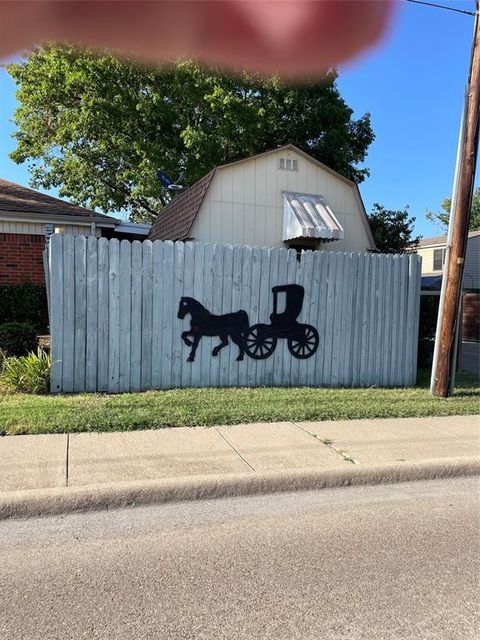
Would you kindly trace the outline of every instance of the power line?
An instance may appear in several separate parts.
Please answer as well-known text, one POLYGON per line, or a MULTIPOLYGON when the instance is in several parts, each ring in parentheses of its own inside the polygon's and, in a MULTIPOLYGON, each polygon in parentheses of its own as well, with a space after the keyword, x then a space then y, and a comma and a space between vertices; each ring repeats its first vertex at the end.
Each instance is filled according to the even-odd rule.
POLYGON ((428 2, 425 2, 421 0, 405 0, 407 2, 438 8, 454 12, 475 16, 477 12, 473 12, 466 10, 460 9, 442 5, 428 2))

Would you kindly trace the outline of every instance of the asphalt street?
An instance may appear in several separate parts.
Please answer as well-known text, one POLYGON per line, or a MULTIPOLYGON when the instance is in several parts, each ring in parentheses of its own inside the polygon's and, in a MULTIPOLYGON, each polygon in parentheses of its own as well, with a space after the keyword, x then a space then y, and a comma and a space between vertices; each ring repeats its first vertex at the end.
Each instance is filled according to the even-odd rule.
POLYGON ((301 640, 360 639, 474 640, 480 637, 479 615, 480 537, 479 481, 475 478, 418 482, 184 503, 54 517, 0 522, 0 640, 157 639, 301 640))

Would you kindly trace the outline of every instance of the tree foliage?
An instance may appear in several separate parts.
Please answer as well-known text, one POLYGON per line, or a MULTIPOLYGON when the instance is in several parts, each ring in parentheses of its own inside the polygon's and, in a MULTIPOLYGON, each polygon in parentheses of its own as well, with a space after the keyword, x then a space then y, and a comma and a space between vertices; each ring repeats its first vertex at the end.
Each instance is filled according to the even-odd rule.
MULTIPOLYGON (((428 211, 426 214, 426 218, 435 224, 439 225, 442 229, 442 231, 446 231, 448 229, 449 219, 451 208, 451 198, 445 198, 441 203, 441 207, 442 211, 438 212, 428 211)), ((470 231, 480 230, 480 186, 473 191, 472 206, 470 211, 469 230, 470 231)))
POLYGON ((378 250, 383 253, 402 253, 418 244, 422 236, 413 236, 413 226, 415 222, 415 217, 409 217, 408 206, 401 210, 388 210, 382 204, 374 203, 372 212, 368 216, 370 227, 378 250))
POLYGON ((228 75, 217 69, 205 70, 190 61, 183 61, 169 68, 141 68, 107 53, 98 54, 64 45, 53 45, 34 51, 19 63, 6 67, 18 86, 17 97, 19 104, 15 117, 17 146, 10 156, 16 163, 29 163, 32 187, 57 187, 62 195, 81 205, 97 208, 105 212, 126 209, 136 220, 152 218, 169 198, 156 176, 160 167, 174 179, 181 173, 185 185, 190 185, 216 165, 267 150, 291 142, 350 179, 360 182, 369 174, 367 169, 359 168, 374 137, 368 113, 357 120, 340 95, 336 83, 336 73, 332 71, 321 81, 295 86, 285 84, 275 77, 267 79, 246 74, 228 75))

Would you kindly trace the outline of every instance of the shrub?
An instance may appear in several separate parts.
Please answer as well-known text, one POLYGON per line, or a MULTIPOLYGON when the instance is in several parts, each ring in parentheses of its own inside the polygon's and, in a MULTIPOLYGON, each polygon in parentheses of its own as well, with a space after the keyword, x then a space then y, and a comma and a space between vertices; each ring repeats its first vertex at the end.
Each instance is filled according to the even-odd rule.
POLYGON ((49 388, 51 362, 50 356, 38 348, 37 353, 30 353, 26 356, 18 357, 9 357, 4 359, 2 371, 0 375, 0 382, 7 390, 21 392, 39 394, 48 392, 49 388))
POLYGON ((23 356, 36 349, 37 345, 37 333, 35 328, 32 324, 28 323, 11 322, 0 325, 0 350, 4 351, 9 356, 23 356))
POLYGON ((46 290, 44 286, 32 284, 23 284, 19 285, 0 285, 0 325, 5 323, 16 322, 26 322, 35 326, 39 332, 45 331, 48 323, 48 316, 46 290))
POLYGON ((2 372, 5 360, 6 360, 7 356, 6 352, 1 349, 0 350, 0 376, 2 372))

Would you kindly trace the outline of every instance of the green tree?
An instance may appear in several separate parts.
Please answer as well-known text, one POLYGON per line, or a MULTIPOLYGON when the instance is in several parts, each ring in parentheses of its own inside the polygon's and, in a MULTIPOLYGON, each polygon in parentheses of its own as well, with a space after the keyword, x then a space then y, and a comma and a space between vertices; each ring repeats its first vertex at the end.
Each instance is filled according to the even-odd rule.
MULTIPOLYGON (((442 228, 442 232, 448 230, 449 219, 451 208, 451 198, 445 198, 441 203, 441 209, 444 210, 439 212, 427 211, 425 218, 438 225, 442 228)), ((469 231, 480 230, 480 186, 473 191, 472 205, 470 213, 469 227, 469 231)))
POLYGON ((409 217, 408 206, 401 210, 388 210, 382 204, 374 203, 372 212, 367 216, 373 236, 378 250, 383 253, 403 253, 408 249, 418 244, 422 236, 413 236, 413 226, 415 222, 415 217, 409 217))
POLYGON ((81 205, 97 208, 105 212, 126 209, 134 220, 152 220, 169 198, 157 178, 159 167, 175 178, 182 173, 185 186, 191 184, 215 166, 291 142, 350 179, 361 182, 369 173, 367 168, 358 168, 374 138, 368 113, 358 119, 352 119, 352 111, 340 96, 336 83, 336 73, 332 71, 321 81, 295 86, 285 84, 277 78, 264 78, 243 74, 232 76, 215 69, 206 70, 187 60, 162 69, 136 66, 107 53, 96 54, 64 45, 52 45, 32 52, 21 62, 6 68, 17 84, 16 147, 10 157, 17 163, 28 162, 32 187, 58 188, 61 195, 81 205))

